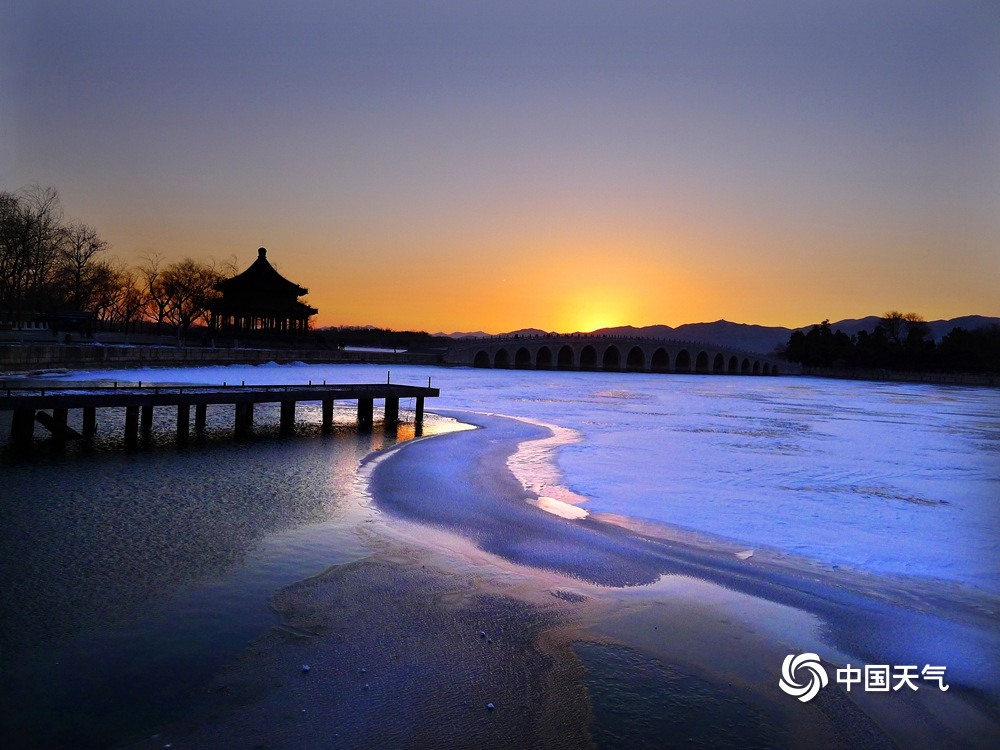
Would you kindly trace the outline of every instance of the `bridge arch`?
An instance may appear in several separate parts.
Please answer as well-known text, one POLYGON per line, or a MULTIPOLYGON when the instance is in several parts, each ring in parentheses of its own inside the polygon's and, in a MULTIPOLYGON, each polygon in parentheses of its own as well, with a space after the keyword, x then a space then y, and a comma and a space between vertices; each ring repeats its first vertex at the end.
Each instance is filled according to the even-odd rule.
POLYGON ((531 366, 531 354, 526 347, 521 347, 515 352, 514 365, 516 369, 529 369, 531 366))
POLYGON ((575 359, 572 347, 568 345, 564 345, 559 350, 557 358, 557 368, 561 370, 574 369, 575 359))
POLYGON ((651 359, 651 370, 654 372, 668 372, 670 365, 670 358, 666 349, 660 347, 655 350, 651 359))
POLYGON ((612 371, 621 369, 621 357, 619 349, 614 344, 606 348, 603 354, 602 361, 602 369, 612 371))
POLYGON ((678 372, 691 372, 691 357, 687 349, 683 349, 676 355, 675 364, 675 370, 678 372))
POLYGON ((709 357, 708 352, 702 351, 697 355, 695 366, 695 371, 698 373, 707 373, 709 370, 709 357))
POLYGON ((536 358, 536 369, 552 369, 552 350, 547 346, 543 346, 537 351, 536 358))
POLYGON ((626 369, 630 371, 645 371, 645 354, 641 347, 637 346, 633 346, 629 351, 626 360, 626 369))
POLYGON ((546 334, 534 336, 501 337, 465 341, 451 346, 444 359, 447 363, 483 368, 498 368, 666 372, 711 374, 728 373, 777 375, 798 371, 796 365, 780 361, 777 356, 746 353, 716 344, 644 339, 640 337, 613 337, 581 334, 567 335, 546 334))

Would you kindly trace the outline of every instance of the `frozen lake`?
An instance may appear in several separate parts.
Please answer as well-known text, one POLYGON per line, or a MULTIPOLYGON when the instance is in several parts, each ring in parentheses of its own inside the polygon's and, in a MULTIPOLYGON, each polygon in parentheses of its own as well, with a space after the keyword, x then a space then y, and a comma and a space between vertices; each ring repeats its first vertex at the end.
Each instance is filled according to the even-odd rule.
MULTIPOLYGON (((612 513, 735 541, 749 549, 767 548, 804 557, 825 565, 943 580, 1000 594, 1000 392, 991 389, 808 379, 454 369, 401 366, 392 368, 392 381, 423 385, 430 377, 443 395, 428 402, 428 409, 468 410, 520 417, 564 428, 550 452, 529 456, 523 479, 532 491, 562 499, 576 495, 591 513, 612 513)), ((76 373, 52 378, 184 383, 229 383, 378 382, 386 380, 386 367, 371 365, 266 365, 76 373)), ((301 409, 299 419, 319 419, 316 410, 301 409)))
MULTIPOLYGON (((0 512, 0 662, 13 698, 0 708, 0 737, 30 737, 34 743, 97 749, 140 737, 151 727, 195 711, 204 684, 277 620, 266 602, 277 590, 336 565, 372 554, 356 532, 382 512, 365 492, 364 457, 413 436, 412 405, 402 402, 398 435, 354 430, 354 403, 337 407, 334 434, 320 438, 320 405, 301 404, 296 413, 300 434, 279 440, 277 405, 261 405, 251 441, 232 441, 232 408, 209 407, 206 440, 174 448, 172 410, 155 411, 152 446, 132 453, 122 450, 122 410, 103 410, 93 452, 74 444, 60 457, 40 447, 34 459, 3 464, 0 512)), ((611 514, 737 545, 740 550, 797 556, 818 565, 902 577, 901 591, 940 591, 1000 594, 1000 392, 986 389, 780 378, 551 372, 392 367, 392 382, 440 386, 442 396, 427 402, 428 410, 489 413, 515 417, 553 427, 553 438, 526 443, 508 462, 529 492, 600 514, 611 514)), ((47 382, 237 383, 385 382, 384 365, 267 365, 87 372, 45 376, 47 382)), ((878 652, 937 659, 971 685, 993 678, 979 641, 949 622, 896 614, 878 652)), ((675 576, 622 592, 644 597, 678 584, 675 576)), ((426 435, 454 430, 453 422, 428 416, 426 435)), ((450 455, 434 466, 445 472, 450 455)), ((799 621, 784 615, 780 627, 799 621)), ((746 615, 746 595, 736 609, 746 615)), ((811 642, 799 633, 793 645, 811 642)))

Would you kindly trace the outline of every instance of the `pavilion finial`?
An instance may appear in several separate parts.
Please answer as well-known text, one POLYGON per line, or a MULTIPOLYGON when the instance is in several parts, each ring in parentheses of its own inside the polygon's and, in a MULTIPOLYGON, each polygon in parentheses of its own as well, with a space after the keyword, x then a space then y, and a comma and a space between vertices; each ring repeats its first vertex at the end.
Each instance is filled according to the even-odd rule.
POLYGON ((261 258, 265 258, 267 250, 263 247, 258 248, 258 257, 261 258))

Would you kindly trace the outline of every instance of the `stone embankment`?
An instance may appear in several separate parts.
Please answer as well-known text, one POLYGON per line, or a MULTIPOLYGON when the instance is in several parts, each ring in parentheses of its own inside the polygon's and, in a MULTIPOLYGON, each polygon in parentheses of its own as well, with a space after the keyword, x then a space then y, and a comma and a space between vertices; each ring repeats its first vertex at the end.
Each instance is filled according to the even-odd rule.
POLYGON ((92 344, 0 344, 0 372, 14 373, 53 369, 90 369, 162 366, 184 366, 302 362, 314 363, 440 364, 441 355, 420 353, 343 350, 228 348, 151 346, 123 346, 92 344))

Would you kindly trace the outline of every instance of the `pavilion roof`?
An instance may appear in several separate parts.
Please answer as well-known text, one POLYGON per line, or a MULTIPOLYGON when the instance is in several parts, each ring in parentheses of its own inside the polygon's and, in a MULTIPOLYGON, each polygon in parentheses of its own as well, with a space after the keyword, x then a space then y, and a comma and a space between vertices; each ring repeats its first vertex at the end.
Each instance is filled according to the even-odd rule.
POLYGON ((241 273, 233 277, 219 282, 214 285, 214 289, 222 293, 236 296, 253 295, 276 295, 281 297, 300 296, 307 294, 309 290, 290 281, 277 272, 266 259, 266 249, 262 247, 258 249, 258 258, 246 269, 241 273))

